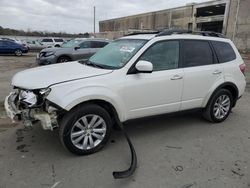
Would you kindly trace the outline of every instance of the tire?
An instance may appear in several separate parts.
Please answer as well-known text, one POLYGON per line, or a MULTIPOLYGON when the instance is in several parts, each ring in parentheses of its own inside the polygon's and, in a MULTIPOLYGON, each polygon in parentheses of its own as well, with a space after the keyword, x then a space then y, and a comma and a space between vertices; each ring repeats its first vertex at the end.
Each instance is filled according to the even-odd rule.
POLYGON ((213 94, 208 103, 203 113, 203 117, 207 120, 211 122, 218 123, 223 122, 229 115, 231 111, 233 102, 233 97, 230 91, 229 91, 225 89, 221 89, 214 94, 213 94))
POLYGON ((94 153, 102 149, 107 142, 109 140, 112 126, 111 118, 108 112, 103 108, 97 105, 93 104, 84 104, 86 105, 79 106, 75 108, 70 111, 62 118, 60 127, 59 128, 59 133, 60 139, 64 147, 74 154, 81 155, 86 155, 94 153), (91 126, 88 128, 86 127, 91 126))
POLYGON ((71 61, 71 60, 72 59, 67 56, 62 56, 57 59, 57 63, 63 63, 71 61))
POLYGON ((55 45, 55 47, 60 47, 60 45, 55 45))
POLYGON ((22 56, 22 51, 20 49, 16 49, 14 53, 15 53, 16 56, 22 56))

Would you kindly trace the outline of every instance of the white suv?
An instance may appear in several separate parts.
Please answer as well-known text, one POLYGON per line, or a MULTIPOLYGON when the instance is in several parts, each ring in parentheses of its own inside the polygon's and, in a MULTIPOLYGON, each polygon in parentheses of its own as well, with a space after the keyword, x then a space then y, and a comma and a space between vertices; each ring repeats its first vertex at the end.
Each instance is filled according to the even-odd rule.
POLYGON ((42 44, 47 47, 61 47, 61 46, 64 42, 64 40, 60 38, 45 38, 41 40, 41 44, 42 44))
POLYGON ((14 119, 22 119, 26 126, 31 126, 36 120, 40 120, 42 127, 50 130, 59 127, 61 140, 64 146, 72 152, 81 155, 93 153, 102 148, 109 138, 112 126, 118 123, 137 118, 193 109, 202 109, 205 118, 210 121, 216 123, 224 121, 228 116, 238 100, 243 94, 246 84, 244 75, 245 65, 235 46, 229 39, 223 38, 220 34, 204 32, 194 33, 164 31, 159 33, 140 34, 123 37, 107 45, 88 60, 83 63, 78 61, 25 70, 15 75, 12 82, 15 91, 8 96, 5 101, 5 107, 9 116, 14 119))

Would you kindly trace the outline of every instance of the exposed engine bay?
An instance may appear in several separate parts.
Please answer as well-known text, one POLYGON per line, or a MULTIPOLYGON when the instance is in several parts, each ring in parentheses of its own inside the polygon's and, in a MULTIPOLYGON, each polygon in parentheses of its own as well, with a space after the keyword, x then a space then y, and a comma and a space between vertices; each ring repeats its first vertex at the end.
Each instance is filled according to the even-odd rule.
POLYGON ((57 120, 59 111, 51 102, 46 99, 46 97, 50 92, 50 88, 43 89, 29 90, 25 90, 17 88, 15 92, 10 93, 10 95, 6 97, 5 102, 5 106, 7 113, 13 120, 13 121, 22 120, 25 127, 31 127, 35 121, 40 121, 43 128, 43 129, 48 130, 53 130, 53 129, 58 127, 58 122, 57 120))

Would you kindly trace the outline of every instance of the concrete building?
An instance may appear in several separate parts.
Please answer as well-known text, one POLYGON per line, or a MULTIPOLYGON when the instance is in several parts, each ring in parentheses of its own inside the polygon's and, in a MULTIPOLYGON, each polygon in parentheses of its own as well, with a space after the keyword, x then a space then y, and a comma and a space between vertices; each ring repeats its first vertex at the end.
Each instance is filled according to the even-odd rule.
POLYGON ((250 0, 218 0, 197 4, 189 4, 185 6, 176 8, 163 10, 130 16, 102 21, 99 22, 99 36, 103 36, 112 39, 120 37, 131 32, 145 30, 155 30, 171 28, 177 28, 198 30, 205 31, 214 31, 223 33, 235 42, 238 48, 243 51, 250 51, 250 0))

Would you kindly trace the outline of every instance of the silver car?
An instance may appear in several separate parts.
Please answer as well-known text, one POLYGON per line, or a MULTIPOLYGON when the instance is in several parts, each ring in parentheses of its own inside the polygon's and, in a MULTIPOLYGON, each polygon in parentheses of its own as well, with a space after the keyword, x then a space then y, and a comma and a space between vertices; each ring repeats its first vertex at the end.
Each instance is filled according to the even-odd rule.
POLYGON ((63 44, 61 48, 46 48, 40 51, 40 52, 37 56, 36 60, 37 64, 42 65, 46 65, 50 64, 59 63, 84 59, 88 59, 100 49, 109 43, 109 41, 105 39, 73 39, 63 44))

